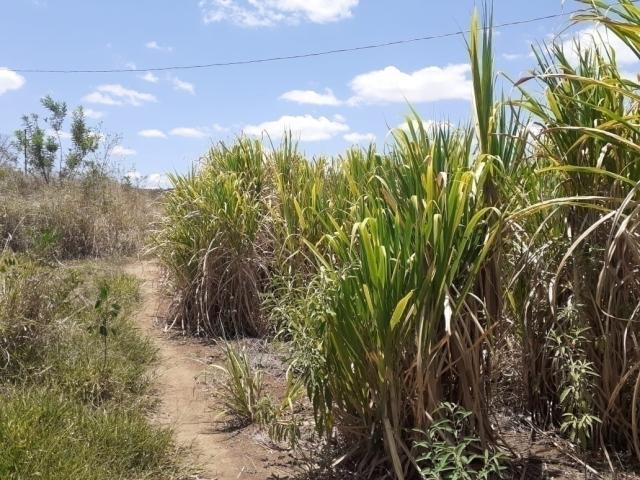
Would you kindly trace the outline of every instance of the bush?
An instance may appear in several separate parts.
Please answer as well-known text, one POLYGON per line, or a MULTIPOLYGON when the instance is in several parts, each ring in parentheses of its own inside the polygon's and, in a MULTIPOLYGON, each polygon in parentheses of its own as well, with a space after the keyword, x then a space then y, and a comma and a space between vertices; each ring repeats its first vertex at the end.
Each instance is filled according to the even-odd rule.
POLYGON ((253 368, 245 351, 239 351, 227 343, 225 353, 226 361, 224 366, 214 366, 223 373, 225 378, 220 384, 220 393, 223 404, 223 411, 238 428, 253 424, 267 430, 272 440, 279 442, 287 442, 292 446, 296 446, 300 436, 300 426, 295 415, 294 406, 302 394, 302 384, 288 376, 287 390, 278 404, 273 398, 264 391, 263 372, 253 368))
POLYGON ((415 447, 419 453, 417 461, 420 466, 421 475, 426 480, 486 480, 494 478, 501 478, 501 474, 505 468, 502 464, 504 454, 482 450, 481 443, 477 438, 467 436, 471 412, 467 411, 453 404, 443 403, 434 414, 435 420, 424 434, 424 439, 416 442, 415 447))

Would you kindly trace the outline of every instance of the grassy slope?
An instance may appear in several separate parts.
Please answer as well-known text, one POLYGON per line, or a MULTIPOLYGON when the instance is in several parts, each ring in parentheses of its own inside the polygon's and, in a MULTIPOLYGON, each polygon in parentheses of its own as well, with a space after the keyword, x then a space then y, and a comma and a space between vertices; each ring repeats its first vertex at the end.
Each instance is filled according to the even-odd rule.
POLYGON ((177 478, 179 473, 170 431, 152 426, 146 420, 145 413, 152 405, 147 393, 149 382, 145 372, 155 359, 155 351, 146 339, 140 336, 129 316, 138 299, 138 285, 133 278, 109 271, 95 263, 81 263, 72 267, 46 267, 20 257, 0 255, 0 399, 0 479, 52 479, 177 478), (100 333, 99 311, 94 306, 98 293, 103 286, 110 292, 105 304, 121 306, 120 315, 108 325, 106 365, 104 361, 103 337, 100 333))

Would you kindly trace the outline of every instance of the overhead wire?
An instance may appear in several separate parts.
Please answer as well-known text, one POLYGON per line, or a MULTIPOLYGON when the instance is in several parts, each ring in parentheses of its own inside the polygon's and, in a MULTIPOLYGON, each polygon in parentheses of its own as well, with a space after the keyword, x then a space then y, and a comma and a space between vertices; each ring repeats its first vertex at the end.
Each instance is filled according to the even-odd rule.
MULTIPOLYGON (((268 57, 197 64, 164 66, 140 68, 97 68, 93 69, 75 68, 71 69, 19 68, 6 67, 15 72, 25 74, 104 74, 127 73, 141 73, 171 71, 204 69, 277 62, 317 57, 376 49, 458 36, 468 34, 471 30, 459 30, 450 32, 362 45, 358 46, 332 49, 288 55, 281 55, 268 57)), ((573 15, 580 12, 578 9, 573 11, 560 13, 507 22, 487 27, 481 29, 491 28, 496 29, 521 25, 573 15)))

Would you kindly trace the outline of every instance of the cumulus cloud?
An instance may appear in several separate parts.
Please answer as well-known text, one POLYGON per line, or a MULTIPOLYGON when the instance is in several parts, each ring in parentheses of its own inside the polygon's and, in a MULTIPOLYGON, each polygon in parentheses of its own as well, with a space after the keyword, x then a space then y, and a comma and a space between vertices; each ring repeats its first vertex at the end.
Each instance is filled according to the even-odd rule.
POLYGON ((273 26, 281 23, 294 24, 303 22, 322 23, 333 22, 352 17, 352 11, 358 4, 360 0, 201 0, 199 4, 202 10, 204 23, 213 23, 225 21, 247 27, 260 27, 273 26))
POLYGON ((171 77, 170 80, 175 90, 182 91, 186 92, 192 95, 195 95, 195 86, 191 83, 183 81, 176 77, 171 77))
POLYGON ((171 184, 166 174, 160 173, 152 173, 147 176, 144 183, 145 188, 152 189, 165 189, 170 188, 171 184))
POLYGON ((152 73, 153 72, 148 72, 143 75, 142 74, 139 78, 150 83, 156 83, 159 81, 159 77, 152 73))
POLYGON ((16 90, 20 89, 25 83, 25 78, 19 74, 13 71, 3 67, 0 67, 0 95, 2 95, 9 91, 16 90))
POLYGON ((188 127, 177 127, 170 130, 169 135, 187 138, 199 139, 213 136, 217 133, 225 133, 230 131, 230 129, 217 123, 215 123, 210 126, 188 127))
POLYGON ((165 189, 170 188, 170 182, 167 175, 163 173, 152 173, 148 175, 145 175, 138 171, 133 170, 125 174, 125 177, 131 181, 131 183, 141 188, 150 189, 165 189))
POLYGON ((276 120, 264 122, 256 125, 248 125, 243 129, 248 135, 259 136, 266 132, 273 139, 281 138, 286 131, 291 131, 293 135, 297 137, 302 141, 309 141, 307 142, 326 140, 334 137, 339 134, 344 133, 349 131, 349 126, 345 123, 343 118, 334 119, 332 120, 324 116, 318 117, 314 117, 310 115, 296 116, 289 116, 285 115, 276 120))
POLYGON ((355 144, 359 144, 363 143, 368 144, 376 140, 375 134, 371 133, 363 133, 353 132, 344 135, 343 138, 348 142, 355 144))
POLYGON ((320 93, 313 90, 293 90, 283 93, 280 97, 280 99, 302 104, 320 105, 327 106, 339 106, 342 102, 336 98, 332 90, 326 89, 324 93, 320 93))
POLYGON ((198 127, 177 127, 169 131, 170 135, 188 138, 204 138, 209 135, 208 131, 204 128, 198 127))
POLYGON ((90 108, 84 108, 83 110, 84 114, 87 118, 96 119, 100 119, 104 116, 104 112, 94 110, 90 108))
POLYGON ((628 46, 614 34, 609 32, 604 26, 597 26, 584 29, 579 31, 570 39, 564 41, 563 46, 569 60, 573 62, 577 62, 578 56, 576 49, 576 40, 584 48, 595 46, 602 48, 605 47, 614 51, 617 63, 621 66, 625 66, 638 63, 638 58, 628 46))
POLYGON ((142 137, 149 138, 167 138, 167 136, 163 131, 156 129, 146 129, 138 132, 138 135, 142 137))
POLYGON ((159 51, 165 52, 169 53, 174 51, 173 47, 169 46, 161 46, 157 41, 153 40, 146 43, 145 46, 146 48, 159 51))
POLYGON ((213 131, 221 133, 228 132, 231 130, 227 127, 225 127, 217 123, 214 123, 212 126, 213 131))
POLYGON ((134 150, 129 148, 127 148, 121 145, 116 145, 113 149, 111 153, 115 156, 121 157, 128 156, 132 156, 137 154, 138 153, 134 150))
POLYGON ((126 105, 139 106, 149 102, 156 102, 157 98, 153 95, 148 93, 144 93, 131 89, 126 88, 119 84, 106 84, 98 87, 95 91, 90 93, 83 98, 84 102, 113 106, 121 106, 126 105))
POLYGON ((443 67, 431 66, 409 73, 403 72, 394 66, 389 66, 383 69, 362 74, 355 77, 350 84, 354 94, 349 101, 350 105, 367 104, 382 104, 396 102, 406 102, 415 103, 457 99, 468 100, 472 97, 472 82, 470 78, 470 66, 466 64, 455 64, 443 67))
POLYGON ((428 130, 434 127, 439 126, 443 128, 447 127, 451 128, 455 128, 455 125, 449 122, 445 121, 421 120, 411 119, 410 121, 406 121, 398 125, 395 129, 403 130, 409 133, 409 125, 411 124, 416 131, 419 127, 419 121, 425 130, 428 130))

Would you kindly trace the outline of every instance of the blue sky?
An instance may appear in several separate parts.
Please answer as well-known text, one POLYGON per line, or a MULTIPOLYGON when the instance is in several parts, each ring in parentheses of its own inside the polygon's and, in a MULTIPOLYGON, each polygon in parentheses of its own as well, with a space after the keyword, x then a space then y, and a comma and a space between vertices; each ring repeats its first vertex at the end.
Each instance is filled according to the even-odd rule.
MULTIPOLYGON (((439 1, 411 0, 145 0, 128 1, 14 0, 5 3, 0 21, 0 133, 8 134, 18 127, 22 113, 40 111, 39 99, 48 93, 72 106, 84 105, 92 123, 102 122, 103 130, 123 135, 114 158, 124 171, 134 170, 156 182, 167 171, 184 172, 216 140, 230 140, 241 131, 258 136, 264 129, 276 137, 287 126, 301 139, 300 148, 310 155, 337 154, 353 143, 366 143, 371 138, 383 144, 389 128, 398 126, 408 112, 408 99, 426 120, 449 120, 455 122, 468 117, 470 110, 469 76, 464 41, 458 37, 357 52, 282 62, 158 73, 145 76, 138 73, 60 75, 12 72, 19 68, 138 68, 206 63, 293 54, 360 45, 466 29, 475 3, 471 0, 439 1)), ((500 30, 495 40, 497 68, 515 77, 531 68, 530 43, 543 40, 567 26, 568 16, 500 30)), ((495 24, 573 10, 578 6, 573 1, 549 0, 530 1, 494 0, 495 24)))

